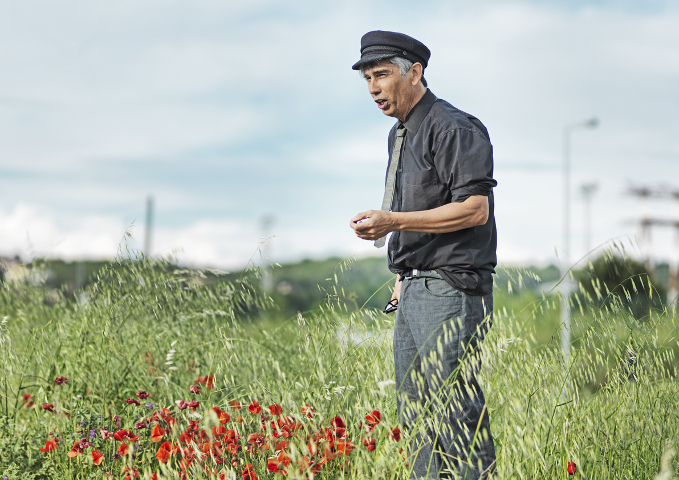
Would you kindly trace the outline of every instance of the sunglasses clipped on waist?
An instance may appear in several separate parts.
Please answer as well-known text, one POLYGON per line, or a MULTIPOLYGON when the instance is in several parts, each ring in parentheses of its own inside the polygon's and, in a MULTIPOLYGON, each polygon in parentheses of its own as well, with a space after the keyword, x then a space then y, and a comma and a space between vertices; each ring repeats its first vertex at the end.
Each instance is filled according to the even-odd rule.
POLYGON ((383 311, 383 313, 388 313, 386 314, 392 313, 397 311, 398 301, 398 299, 393 299, 387 303, 383 311))

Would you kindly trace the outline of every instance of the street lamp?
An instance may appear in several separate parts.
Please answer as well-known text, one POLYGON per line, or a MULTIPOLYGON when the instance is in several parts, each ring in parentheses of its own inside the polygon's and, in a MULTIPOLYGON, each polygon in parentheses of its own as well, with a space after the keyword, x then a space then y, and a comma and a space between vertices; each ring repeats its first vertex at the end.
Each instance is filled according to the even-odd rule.
POLYGON ((563 165, 564 183, 564 257, 567 259, 570 253, 570 177, 571 164, 570 155, 570 142, 572 131, 579 129, 595 128, 599 125, 599 121, 596 117, 583 122, 580 122, 566 126, 564 130, 564 160, 563 165))
POLYGON ((562 263, 563 288, 561 290, 563 298, 563 305, 561 311, 562 328, 561 337, 562 349, 565 361, 568 362, 570 342, 570 309, 569 298, 571 291, 570 281, 566 276, 570 254, 570 186, 571 180, 570 169, 570 144, 572 132, 579 129, 590 129, 595 128, 599 125, 599 121, 596 117, 591 119, 566 126, 564 130, 564 142, 563 146, 564 150, 563 165, 564 187, 564 249, 562 263))
POLYGON ((585 255, 589 255, 591 247, 591 201, 598 188, 598 183, 592 182, 593 183, 582 184, 580 187, 580 192, 583 198, 584 210, 584 249, 585 255))

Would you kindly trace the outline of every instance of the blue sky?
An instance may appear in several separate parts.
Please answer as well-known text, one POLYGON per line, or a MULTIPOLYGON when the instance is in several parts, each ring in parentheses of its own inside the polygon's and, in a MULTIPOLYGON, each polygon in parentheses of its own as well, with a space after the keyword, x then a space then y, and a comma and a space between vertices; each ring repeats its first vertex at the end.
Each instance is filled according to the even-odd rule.
MULTIPOLYGON (((386 134, 392 123, 371 102, 363 81, 349 67, 358 58, 360 36, 370 29, 400 30, 425 42, 433 52, 426 76, 434 93, 480 118, 488 128, 495 147, 497 216, 500 260, 508 263, 551 262, 561 245, 561 189, 562 133, 565 125, 596 116, 602 121, 596 130, 576 132, 573 137, 573 258, 582 254, 582 202, 576 191, 581 183, 595 181, 600 185, 593 204, 593 242, 598 244, 612 238, 632 239, 637 231, 632 221, 644 212, 665 218, 678 215, 672 204, 653 201, 645 206, 623 194, 630 183, 671 184, 679 175, 679 112, 679 7, 660 1, 421 2, 203 1, 121 1, 113 3, 77 1, 0 2, 0 255, 79 257, 112 257, 126 228, 136 219, 133 235, 142 243, 145 197, 151 193, 156 202, 154 253, 163 255, 179 249, 183 262, 234 268, 248 261, 264 234, 276 235, 267 250, 273 262, 312 257, 382 254, 352 235, 347 222, 357 212, 379 206, 386 161, 386 134), (265 215, 276 218, 267 233, 260 224, 265 215)), ((670 233, 659 231, 655 238, 658 255, 669 256, 670 233)))

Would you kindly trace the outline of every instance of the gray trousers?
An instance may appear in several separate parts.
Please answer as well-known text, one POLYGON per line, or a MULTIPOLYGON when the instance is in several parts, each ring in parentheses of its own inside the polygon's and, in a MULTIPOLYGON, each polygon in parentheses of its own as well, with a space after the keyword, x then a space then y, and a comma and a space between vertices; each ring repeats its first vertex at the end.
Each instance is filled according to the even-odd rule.
POLYGON ((492 322, 493 299, 491 294, 484 296, 473 296, 454 289, 434 271, 426 271, 403 281, 396 318, 393 344, 399 421, 411 437, 408 460, 412 479, 429 478, 444 478, 473 480, 490 478, 495 465, 495 452, 484 396, 476 377, 481 366, 479 346, 492 322))

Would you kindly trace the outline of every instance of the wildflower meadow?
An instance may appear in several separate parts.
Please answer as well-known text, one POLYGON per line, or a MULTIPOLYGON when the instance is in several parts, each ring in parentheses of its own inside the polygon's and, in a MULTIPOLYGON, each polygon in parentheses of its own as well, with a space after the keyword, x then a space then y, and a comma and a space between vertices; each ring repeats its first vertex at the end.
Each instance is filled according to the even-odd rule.
MULTIPOLYGON (((94 283, 74 294, 48 292, 30 278, 0 284, 0 479, 277 479, 408 479, 409 435, 398 425, 391 339, 394 317, 356 303, 342 287, 343 273, 354 267, 351 261, 341 262, 321 288, 328 300, 318 309, 287 317, 277 315, 276 305, 263 289, 259 269, 249 268, 236 277, 209 270, 181 269, 170 260, 117 259, 100 270, 94 283)), ((495 479, 671 479, 677 466, 673 453, 679 442, 679 385, 677 381, 677 325, 674 304, 666 306, 645 275, 631 275, 618 286, 605 285, 586 264, 573 279, 578 288, 565 299, 557 286, 530 290, 525 284, 538 281, 530 270, 503 268, 503 281, 496 281, 494 323, 483 344, 481 376, 498 456, 495 479), (571 307, 571 345, 567 359, 561 351, 559 315, 565 300, 571 307)), ((604 261, 621 262, 618 251, 604 255, 604 261)))

